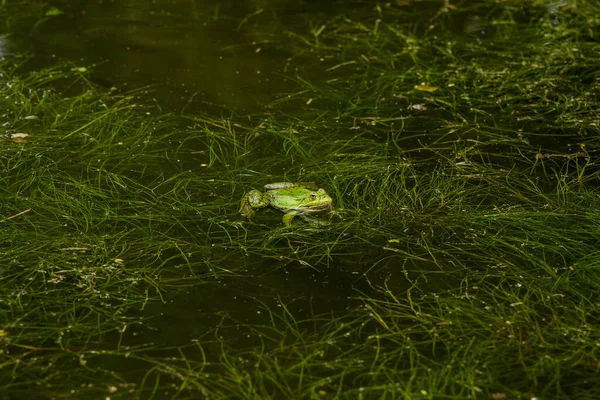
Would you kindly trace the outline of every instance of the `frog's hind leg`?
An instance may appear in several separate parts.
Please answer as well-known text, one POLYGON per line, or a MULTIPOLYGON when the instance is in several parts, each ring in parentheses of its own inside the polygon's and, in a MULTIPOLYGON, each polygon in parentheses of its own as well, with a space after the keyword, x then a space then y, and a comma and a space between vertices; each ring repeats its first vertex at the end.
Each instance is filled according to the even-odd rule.
POLYGON ((253 209, 250 205, 248 199, 248 194, 247 194, 242 197, 239 211, 238 211, 241 215, 246 217, 250 220, 252 217, 254 213, 253 209))
POLYGON ((287 226, 291 226, 293 218, 300 212, 297 211, 292 211, 284 214, 282 219, 284 224, 287 226))
POLYGON ((262 208, 269 205, 268 197, 267 199, 260 191, 256 190, 251 190, 242 197, 239 212, 241 215, 247 217, 250 221, 254 215, 256 209, 262 208))

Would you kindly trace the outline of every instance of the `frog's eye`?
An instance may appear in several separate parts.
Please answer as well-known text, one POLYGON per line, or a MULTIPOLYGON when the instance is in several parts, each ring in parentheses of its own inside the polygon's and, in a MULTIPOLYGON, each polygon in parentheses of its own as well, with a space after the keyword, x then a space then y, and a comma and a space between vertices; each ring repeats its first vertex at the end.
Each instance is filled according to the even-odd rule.
POLYGON ((310 196, 310 198, 314 199, 315 198, 318 196, 314 193, 311 193, 310 196))

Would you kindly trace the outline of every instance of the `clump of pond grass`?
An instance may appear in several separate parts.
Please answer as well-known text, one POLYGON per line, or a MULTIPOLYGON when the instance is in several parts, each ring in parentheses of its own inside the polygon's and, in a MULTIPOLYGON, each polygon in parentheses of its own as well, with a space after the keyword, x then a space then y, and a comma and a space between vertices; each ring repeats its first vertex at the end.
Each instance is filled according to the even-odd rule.
POLYGON ((2 368, 13 370, 0 381, 4 392, 25 393, 31 390, 31 376, 46 376, 47 382, 39 382, 47 393, 59 393, 74 383, 59 377, 64 373, 79 376, 75 381, 95 383, 95 374, 108 377, 99 369, 86 366, 86 356, 118 354, 122 357, 132 352, 131 346, 121 345, 124 333, 131 336, 147 317, 142 315, 148 303, 165 302, 166 285, 174 287, 184 278, 196 277, 198 282, 214 279, 226 269, 216 261, 223 257, 221 246, 213 250, 209 237, 218 242, 231 240, 232 234, 218 227, 225 222, 225 211, 234 202, 222 195, 220 187, 230 191, 232 182, 219 180, 209 168, 212 153, 222 157, 219 149, 211 151, 211 135, 206 129, 198 131, 204 141, 188 151, 206 155, 206 174, 200 177, 180 168, 174 173, 164 174, 156 162, 159 145, 162 158, 171 166, 180 164, 177 145, 165 153, 165 142, 183 140, 182 129, 177 139, 163 133, 167 128, 174 129, 173 118, 166 115, 156 118, 147 114, 157 110, 136 105, 132 93, 125 96, 98 90, 76 71, 64 66, 23 75, 5 66, 1 105, 5 111, 0 152, 0 216, 2 273, 1 314, 3 349, 7 361, 2 368), (80 93, 68 96, 54 88, 58 79, 81 87, 80 93), (164 265, 174 266, 171 270, 164 271, 164 265))
POLYGON ((550 2, 535 2, 527 6, 506 2, 493 5, 488 3, 472 4, 463 3, 440 9, 428 5, 409 7, 391 3, 375 7, 361 1, 355 12, 342 18, 338 15, 322 16, 321 31, 307 32, 297 41, 301 57, 295 62, 310 65, 299 72, 298 81, 302 88, 296 96, 282 97, 281 102, 299 103, 306 102, 323 118, 323 108, 336 110, 335 121, 340 124, 400 138, 403 146, 413 147, 417 139, 423 148, 435 148, 458 138, 475 142, 480 129, 495 131, 505 138, 555 150, 557 144, 563 144, 564 132, 584 137, 595 133, 598 124, 595 108, 598 70, 595 47, 597 19, 590 16, 597 6, 588 1, 568 3, 558 8, 550 2), (412 24, 418 13, 425 13, 430 26, 412 24), (367 128, 369 124, 389 126, 391 120, 396 125, 387 129, 367 128), (320 56, 315 64, 315 52, 320 56))
MULTIPOLYGON (((298 160, 298 178, 327 182, 341 211, 333 228, 320 231, 244 227, 226 221, 221 215, 236 208, 237 196, 220 201, 214 187, 184 172, 165 178, 139 168, 139 164, 111 163, 111 170, 86 167, 86 174, 73 175, 83 164, 62 162, 66 172, 60 173, 50 157, 35 165, 36 176, 7 174, 4 197, 13 199, 6 215, 17 215, 11 188, 27 187, 28 195, 20 197, 31 212, 8 220, 13 240, 5 259, 15 265, 7 273, 6 295, 17 299, 7 304, 17 316, 27 309, 27 315, 13 319, 4 315, 11 366, 26 365, 31 374, 46 372, 44 352, 61 354, 50 376, 61 377, 60 369, 78 368, 78 379, 89 383, 111 375, 109 358, 128 359, 139 375, 121 372, 113 387, 138 391, 173 390, 208 393, 215 397, 238 396, 359 395, 432 396, 442 393, 459 397, 499 393, 534 396, 541 393, 572 394, 551 379, 565 359, 539 364, 540 357, 556 357, 569 342, 534 351, 499 362, 507 347, 549 342, 557 320, 540 316, 546 305, 548 316, 560 309, 566 312, 560 326, 577 326, 576 337, 594 349, 593 324, 584 321, 574 305, 587 304, 590 289, 597 286, 587 260, 594 255, 597 199, 592 177, 577 159, 534 157, 520 159, 519 170, 503 170, 493 163, 461 158, 436 160, 393 156, 371 138, 357 137, 344 143, 327 159, 319 147, 288 136, 291 132, 271 128, 261 138, 284 146, 291 141, 288 154, 298 160), (278 261, 275 267, 312 267, 317 270, 347 265, 346 274, 371 285, 365 296, 355 296, 363 305, 339 316, 310 315, 296 318, 291 306, 279 309, 259 303, 272 325, 233 322, 231 327, 243 327, 261 346, 237 344, 239 335, 229 334, 226 343, 203 335, 194 343, 170 348, 153 344, 102 348, 139 325, 151 328, 154 324, 138 319, 148 300, 158 302, 174 288, 201 285, 206 278, 231 276, 231 268, 223 269, 226 245, 251 256, 242 266, 251 267, 266 256, 278 261), (221 361, 202 359, 204 349, 224 348, 221 361), (570 284, 575 266, 582 264, 587 283, 570 284), (27 331, 52 316, 43 336, 27 331), (38 231, 36 253, 31 252, 28 226, 38 231), (212 205, 194 203, 196 193, 217 198, 212 205), (522 368, 535 368, 544 379, 515 372, 522 368), (359 151, 376 153, 359 169, 354 161, 365 157, 359 151), (203 261, 190 261, 189 250, 203 254, 203 261), (174 264, 184 260, 182 274, 174 264), (129 176, 149 179, 140 183, 129 176), (183 279, 194 274, 199 281, 183 279), (565 304, 547 299, 562 298, 565 304), (351 251, 362 245, 365 251, 351 251)), ((3 387, 14 391, 29 384, 16 372, 3 387)), ((21 145, 6 148, 4 154, 27 157, 21 145)), ((595 355, 578 355, 565 361, 591 363, 595 355)), ((48 383, 58 393, 66 388, 48 383)), ((71 160, 85 159, 73 153, 71 160)), ((111 147, 122 146, 113 139, 111 147)))
MULTIPOLYGON (((369 280, 374 291, 358 294, 355 299, 363 303, 342 314, 321 314, 305 316, 303 301, 284 302, 280 297, 273 305, 258 301, 261 311, 269 315, 269 323, 252 324, 234 317, 226 318, 214 332, 222 340, 225 369, 220 372, 222 386, 205 379, 192 369, 180 371, 185 379, 196 380, 215 397, 268 398, 303 396, 421 398, 510 397, 525 398, 550 396, 561 398, 594 396, 594 386, 590 379, 597 372, 598 342, 596 314, 599 306, 593 295, 599 284, 594 261, 597 254, 597 211, 573 204, 570 212, 577 214, 577 219, 559 212, 518 209, 470 210, 461 216, 460 209, 441 219, 415 240, 404 234, 389 243, 370 269, 356 278, 369 280), (240 329, 260 342, 253 347, 238 346, 235 338, 240 329), (411 245, 401 250, 399 243, 411 245)), ((205 347, 215 346, 209 341, 204 341, 205 347)), ((417 215, 412 223, 419 226, 417 215)))
MULTIPOLYGON (((373 81, 394 82, 388 63, 331 81, 361 99, 362 110, 353 103, 340 107, 343 116, 362 123, 358 132, 344 131, 325 115, 315 130, 328 128, 338 151, 331 153, 330 148, 303 144, 311 133, 299 131, 281 137, 299 165, 295 170, 301 178, 326 180, 342 209, 341 232, 328 251, 334 264, 345 255, 335 249, 367 243, 372 246, 358 261, 370 266, 360 275, 378 289, 380 297, 368 292, 361 308, 329 323, 333 336, 325 329, 299 331, 287 308, 279 313, 275 331, 287 333, 279 339, 270 337, 274 345, 247 353, 228 348, 230 379, 243 382, 237 396, 319 396, 432 398, 437 397, 578 397, 595 396, 590 377, 595 374, 598 359, 595 320, 598 304, 592 300, 598 284, 591 261, 597 253, 597 167, 595 163, 597 123, 593 108, 594 93, 585 93, 574 102, 561 94, 554 100, 540 101, 540 82, 580 96, 582 87, 571 87, 572 78, 562 73, 574 55, 567 48, 539 49, 538 60, 554 63, 539 69, 507 49, 500 55, 507 60, 495 74, 501 82, 491 82, 489 65, 466 63, 462 56, 450 56, 470 71, 461 78, 470 97, 434 94, 410 93, 425 109, 441 105, 436 113, 403 113, 397 104, 387 105, 378 86, 365 88, 362 97, 355 94, 373 69, 373 81), (418 122, 428 118, 445 128, 418 131, 418 122), (529 125, 530 114, 546 116, 540 126, 529 125), (487 99, 490 94, 514 94, 487 99)), ((580 16, 572 16, 554 32, 557 42, 566 38, 583 45, 587 52, 582 61, 593 69, 594 56, 577 35, 580 16)), ((500 27, 492 38, 508 46, 519 33, 519 21, 511 19, 514 29, 500 27)), ((319 83, 308 88, 333 103, 344 97, 341 91, 319 83)), ((363 42, 354 40, 358 52, 368 47, 377 50, 377 42, 384 34, 365 31, 363 42)), ((489 53, 475 41, 468 51, 489 59, 489 53)), ((332 48, 344 38, 331 29, 332 48)), ((313 93, 302 92, 303 100, 318 99, 313 93)), ((427 77, 433 77, 440 65, 429 67, 427 77)), ((411 90, 422 78, 405 85, 411 90)), ((433 39, 417 44, 434 46, 433 39)), ((553 29, 543 21, 542 29, 553 29)), ((384 41, 380 49, 390 49, 384 41)))
MULTIPOLYGON (((344 52, 331 53, 343 64, 352 53, 373 52, 335 70, 358 64, 365 68, 324 83, 310 83, 312 92, 296 95, 312 105, 346 103, 312 120, 272 114, 247 118, 162 115, 156 108, 138 105, 138 95, 102 92, 88 82, 84 73, 63 67, 25 75, 7 70, 0 103, 6 112, 0 151, 0 218, 2 274, 0 326, 5 371, 0 380, 1 390, 24 397, 41 391, 55 397, 76 396, 216 398, 594 398, 598 361, 597 287, 598 224, 597 145, 589 92, 580 108, 544 97, 537 81, 572 91, 561 71, 576 52, 561 54, 559 38, 578 41, 576 32, 540 22, 553 41, 533 56, 540 60, 560 52, 555 68, 523 65, 520 53, 507 45, 528 24, 513 16, 513 3, 490 6, 498 16, 491 37, 502 45, 502 67, 484 63, 486 38, 452 44, 458 50, 435 52, 439 43, 418 30, 397 26, 384 30, 404 9, 375 9, 368 18, 381 18, 376 31, 361 28, 369 23, 335 18, 317 35, 321 52, 333 51, 344 37, 344 52), (262 210, 266 218, 250 225, 234 214, 243 191, 279 180, 314 181, 333 195, 338 214, 329 227, 316 229, 300 223, 285 229, 276 210, 262 210), (456 62, 454 86, 442 90, 440 65, 456 62), (548 132, 528 124, 529 111, 560 131, 548 132), (49 89, 57 79, 78 86, 67 94, 49 89), (422 81, 441 88, 431 93, 412 88, 422 81), (398 36, 408 48, 395 59, 398 36), (576 117, 586 128, 568 129, 576 117), (401 93, 394 104, 384 92, 401 93), (496 83, 507 97, 498 103, 496 83)), ((432 19, 451 25, 453 9, 432 19)), ((583 47, 585 69, 595 58, 588 47, 583 47)), ((573 14, 566 22, 580 25, 584 14, 573 14)), ((482 11, 475 6, 462 5, 456 12, 482 11)))

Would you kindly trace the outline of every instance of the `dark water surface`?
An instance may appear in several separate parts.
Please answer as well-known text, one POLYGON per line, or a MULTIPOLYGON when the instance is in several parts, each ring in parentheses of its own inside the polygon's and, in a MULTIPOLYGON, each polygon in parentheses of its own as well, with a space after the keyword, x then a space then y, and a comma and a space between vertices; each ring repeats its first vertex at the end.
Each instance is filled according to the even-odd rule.
POLYGON ((59 5, 65 13, 43 23, 35 33, 17 39, 19 51, 30 51, 39 62, 51 63, 60 60, 69 60, 78 66, 96 64, 92 78, 98 83, 107 87, 134 88, 154 85, 155 100, 166 108, 177 112, 185 107, 190 111, 205 110, 211 106, 218 108, 254 109, 263 107, 271 101, 276 93, 287 91, 282 68, 290 54, 283 49, 257 42, 252 36, 250 26, 256 25, 256 18, 249 18, 245 29, 241 22, 255 12, 257 6, 251 2, 167 1, 143 2, 125 1, 87 2, 71 2, 59 5))
MULTIPOLYGON (((157 128, 157 142, 149 144, 147 154, 129 159, 126 151, 92 155, 84 168, 78 163, 64 169, 65 175, 83 179, 95 168, 117 171, 150 190, 105 201, 130 202, 133 222, 145 209, 158 208, 139 224, 156 227, 151 241, 165 237, 165 251, 144 259, 129 237, 137 222, 102 225, 102 240, 123 244, 117 258, 144 260, 132 268, 148 269, 144 276, 156 284, 141 289, 153 300, 130 311, 129 316, 140 321, 106 333, 99 349, 131 348, 132 358, 105 354, 92 363, 105 373, 94 384, 107 387, 111 373, 145 388, 136 398, 173 398, 183 380, 169 365, 169 359, 179 366, 206 358, 206 377, 220 382, 223 340, 240 349, 269 348, 261 335, 293 315, 296 320, 283 330, 281 343, 291 340, 290 325, 309 336, 333 319, 364 306, 365 297, 377 302, 387 293, 413 293, 408 308, 421 318, 412 302, 456 289, 452 296, 472 301, 467 292, 488 278, 495 289, 505 284, 517 293, 523 275, 504 274, 499 257, 508 265, 533 235, 523 232, 523 243, 500 257, 482 248, 469 250, 491 231, 499 242, 504 231, 494 225, 499 212, 519 201, 519 211, 545 212, 551 204, 498 192, 488 196, 487 189, 512 174, 523 176, 524 188, 536 184, 550 197, 561 174, 573 173, 571 162, 584 147, 577 141, 595 131, 585 110, 579 120, 567 119, 565 110, 596 99, 599 71, 586 63, 535 66, 559 71, 551 82, 530 82, 526 71, 519 78, 536 96, 505 88, 503 78, 524 65, 544 44, 544 36, 533 29, 554 29, 564 23, 563 1, 532 5, 458 4, 455 9, 442 1, 349 2, 345 1, 133 1, 56 1, 42 7, 44 12, 55 6, 62 14, 23 18, 0 43, 0 51, 9 59, 27 56, 26 69, 34 71, 60 63, 87 68, 86 76, 94 85, 121 94, 134 93, 136 102, 156 108, 177 122, 157 128), (245 191, 270 182, 296 178, 320 179, 342 213, 333 219, 333 228, 312 228, 300 222, 296 230, 284 231, 277 210, 262 210, 252 226, 237 215, 238 200, 245 191), (223 151, 228 157, 211 159, 211 151, 226 142, 215 139, 210 146, 192 135, 212 118, 246 129, 232 140, 254 140, 248 151, 223 151), (376 37, 379 24, 387 24, 395 35, 371 48, 353 46, 358 33, 376 37), (172 176, 181 180, 188 202, 169 204, 162 200, 172 176), (390 201, 385 188, 403 180, 410 189, 411 204, 390 201), (427 191, 446 175, 464 177, 463 187, 440 188, 440 199, 427 191), (403 167, 413 161, 433 177, 428 182, 403 167), (535 177, 538 159, 558 160, 552 167, 535 177), (159 218, 159 210, 176 216, 183 223, 173 227, 159 218), (532 40, 516 44, 516 33, 504 33, 516 26, 532 40), (339 42, 320 43, 326 29, 334 29, 339 42), (485 171, 472 166, 479 163, 491 169, 490 181, 477 180, 485 171), (486 209, 477 219, 461 225, 469 211, 486 209), (555 101, 565 107, 539 110, 537 106, 555 101), (473 193, 468 202, 453 204, 466 191, 473 193), (414 89, 424 83, 441 86, 432 91, 414 89), (144 382, 156 370, 165 381, 144 382), (202 351, 189 345, 198 339, 207 341, 202 351), (446 255, 461 248, 468 249, 455 259, 446 255), (471 271, 482 272, 483 278, 469 278, 471 271), (447 254, 428 250, 448 246, 447 254), (355 162, 344 169, 336 160, 355 162), (345 173, 356 177, 341 185, 345 173), (571 90, 585 93, 574 101, 571 90), (273 134, 261 134, 265 123, 273 134), (255 247, 247 252, 251 237, 255 247), (208 212, 201 208, 216 203, 208 212)), ((386 398, 375 394, 364 397, 358 391, 369 373, 355 373, 347 397, 334 397, 336 385, 302 398, 386 398)), ((532 251, 532 259, 544 259, 563 268, 576 261, 552 253, 558 239, 532 251)), ((379 321, 356 330, 370 339, 387 323, 379 321)), ((449 323, 443 320, 411 336, 416 342, 449 323)), ((200 398, 201 389, 183 387, 181 398, 200 398)), ((91 389, 78 388, 74 396, 99 395, 91 389)), ((423 370, 453 365, 447 360, 438 365, 423 363, 423 370)), ((496 387, 492 376, 491 391, 508 390, 508 381, 496 387)), ((264 385, 273 393, 286 392, 273 382, 264 385)), ((430 387, 421 388, 422 398, 432 398, 430 387)), ((408 389, 389 398, 410 398, 408 389)), ((124 388, 111 396, 128 398, 124 388)), ((473 301, 473 309, 480 310, 486 303, 473 301)), ((380 355, 374 344, 365 353, 380 355)), ((503 319, 497 332, 511 325, 503 319)), ((314 345, 308 342, 297 345, 304 350, 314 345)), ((519 304, 507 295, 504 302, 519 304)), ((447 307, 448 315, 461 309, 447 307)), ((553 382, 546 375, 539 382, 553 382)))

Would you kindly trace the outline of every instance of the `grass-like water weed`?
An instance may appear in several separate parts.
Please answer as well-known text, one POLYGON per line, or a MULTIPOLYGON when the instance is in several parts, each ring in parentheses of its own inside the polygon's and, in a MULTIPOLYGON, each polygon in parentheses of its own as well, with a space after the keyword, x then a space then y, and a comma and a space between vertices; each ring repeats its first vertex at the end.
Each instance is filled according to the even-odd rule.
POLYGON ((64 65, 28 72, 6 60, 2 66, 0 157, 0 343, 2 347, 0 390, 9 398, 239 398, 455 399, 472 398, 596 398, 600 343, 597 299, 600 205, 598 178, 598 21, 595 2, 573 1, 563 6, 544 1, 468 3, 404 2, 376 5, 359 1, 343 13, 330 9, 290 21, 284 16, 268 27, 263 19, 275 14, 255 11, 238 29, 274 46, 288 45, 294 55, 287 60, 287 74, 298 64, 297 92, 283 95, 262 112, 246 116, 166 112, 148 100, 148 89, 126 92, 94 86, 88 71, 64 65), (332 225, 315 227, 298 220, 285 228, 278 210, 261 210, 252 224, 237 215, 240 199, 246 191, 284 180, 315 183, 335 198, 332 225))

